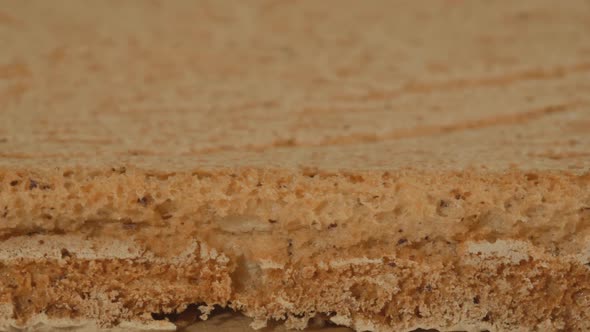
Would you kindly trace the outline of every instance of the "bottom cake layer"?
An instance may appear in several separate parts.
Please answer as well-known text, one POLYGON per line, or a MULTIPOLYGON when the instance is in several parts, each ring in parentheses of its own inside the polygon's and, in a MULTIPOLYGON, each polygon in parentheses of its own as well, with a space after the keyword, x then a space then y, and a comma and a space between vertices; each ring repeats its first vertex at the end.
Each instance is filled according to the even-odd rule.
POLYGON ((522 241, 469 242, 452 245, 441 240, 430 240, 428 246, 411 246, 399 241, 395 245, 375 243, 335 253, 318 251, 306 260, 283 263, 248 259, 244 256, 219 252, 200 242, 186 243, 182 252, 169 257, 163 257, 135 243, 96 238, 90 239, 74 235, 34 235, 11 237, 0 244, 0 327, 5 329, 40 324, 78 326, 90 321, 102 327, 172 328, 197 319, 205 319, 215 307, 231 308, 253 318, 252 328, 260 328, 273 321, 280 321, 292 328, 305 328, 310 321, 320 319, 362 331, 407 331, 419 328, 430 329, 479 331, 551 330, 590 331, 590 270, 583 258, 542 252, 522 241))

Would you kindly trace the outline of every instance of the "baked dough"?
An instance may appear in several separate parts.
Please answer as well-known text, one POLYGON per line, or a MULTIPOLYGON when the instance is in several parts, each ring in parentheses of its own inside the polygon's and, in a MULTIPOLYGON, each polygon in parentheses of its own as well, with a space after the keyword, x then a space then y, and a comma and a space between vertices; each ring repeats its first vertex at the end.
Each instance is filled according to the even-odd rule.
POLYGON ((0 323, 1 327, 70 326, 173 328, 186 320, 203 319, 223 307, 251 316, 254 329, 276 322, 297 329, 319 320, 363 331, 409 331, 414 329, 516 331, 590 331, 590 3, 586 1, 423 1, 57 1, 17 1, 0 9, 0 247, 0 323))

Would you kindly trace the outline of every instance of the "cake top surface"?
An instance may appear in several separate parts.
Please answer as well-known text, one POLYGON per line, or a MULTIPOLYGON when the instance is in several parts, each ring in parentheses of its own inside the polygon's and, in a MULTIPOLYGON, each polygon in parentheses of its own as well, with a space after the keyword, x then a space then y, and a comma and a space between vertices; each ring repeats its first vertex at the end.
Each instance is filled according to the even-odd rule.
POLYGON ((423 169, 458 170, 475 167, 498 171, 514 168, 583 173, 590 165, 590 2, 581 0, 559 3, 550 0, 508 1, 287 1, 247 1, 102 1, 98 2, 60 1, 15 2, 0 9, 0 86, 0 168, 51 168, 66 165, 98 166, 120 164, 163 170, 246 166, 288 168, 308 167, 361 170, 423 169))

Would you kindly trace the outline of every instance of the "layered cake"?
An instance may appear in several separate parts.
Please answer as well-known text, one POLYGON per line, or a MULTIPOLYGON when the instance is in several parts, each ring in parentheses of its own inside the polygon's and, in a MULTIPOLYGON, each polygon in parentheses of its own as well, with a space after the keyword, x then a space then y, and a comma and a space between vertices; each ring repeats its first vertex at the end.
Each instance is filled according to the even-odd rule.
POLYGON ((227 309, 245 314, 255 330, 275 323, 298 329, 322 322, 363 331, 409 331, 421 329, 472 331, 589 331, 590 319, 590 2, 586 1, 320 1, 15 1, 0 8, 0 329, 47 327, 174 329, 227 309))

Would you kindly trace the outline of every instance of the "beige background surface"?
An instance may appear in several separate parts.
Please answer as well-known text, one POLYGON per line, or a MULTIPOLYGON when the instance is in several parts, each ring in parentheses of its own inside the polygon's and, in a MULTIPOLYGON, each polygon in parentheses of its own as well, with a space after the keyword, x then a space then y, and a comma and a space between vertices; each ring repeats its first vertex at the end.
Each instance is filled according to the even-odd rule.
POLYGON ((0 45, 11 45, 0 53, 0 167, 61 166, 68 164, 99 165, 128 164, 171 171, 197 167, 239 166, 397 169, 406 167, 461 169, 475 164, 501 170, 511 167, 580 171, 589 167, 590 97, 590 3, 582 0, 557 2, 550 0, 520 1, 329 1, 261 1, 244 3, 231 1, 125 2, 33 1, 15 2, 0 9, 0 45))

